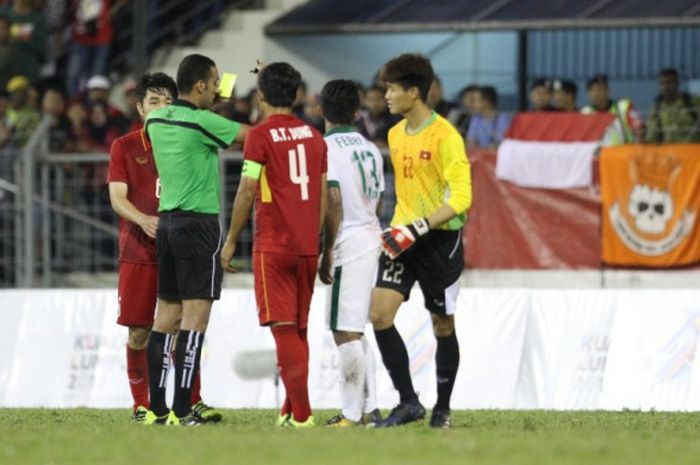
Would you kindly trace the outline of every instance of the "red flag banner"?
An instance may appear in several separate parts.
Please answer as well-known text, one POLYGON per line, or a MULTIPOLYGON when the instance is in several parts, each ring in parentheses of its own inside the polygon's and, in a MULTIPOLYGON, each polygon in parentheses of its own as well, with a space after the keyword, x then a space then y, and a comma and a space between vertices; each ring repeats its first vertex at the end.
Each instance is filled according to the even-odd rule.
POLYGON ((593 183, 592 161, 606 130, 615 117, 607 113, 587 115, 563 113, 518 113, 506 134, 506 138, 499 147, 496 174, 499 179, 506 180, 523 187, 555 189, 564 189, 589 186, 593 183))
POLYGON ((627 266, 668 267, 688 265, 700 261, 700 235, 698 229, 697 215, 700 208, 700 144, 672 144, 668 145, 630 145, 606 148, 601 150, 600 167, 602 203, 602 261, 609 264, 627 266))

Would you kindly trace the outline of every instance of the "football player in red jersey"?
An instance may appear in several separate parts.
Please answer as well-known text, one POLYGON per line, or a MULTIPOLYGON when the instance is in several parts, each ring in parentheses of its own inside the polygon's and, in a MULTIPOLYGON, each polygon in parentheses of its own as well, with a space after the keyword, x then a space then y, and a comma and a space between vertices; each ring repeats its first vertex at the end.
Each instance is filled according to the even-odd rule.
MULTIPOLYGON (((117 323, 128 327, 127 360, 127 372, 133 399, 133 421, 142 422, 149 406, 149 396, 146 347, 155 312, 158 274, 155 239, 158 222, 157 216, 159 191, 158 177, 150 143, 143 130, 135 130, 115 140, 111 148, 108 180, 111 205, 119 217, 119 312, 117 323)), ((136 88, 138 99, 137 108, 142 119, 154 109, 166 106, 177 96, 177 88, 173 79, 163 73, 145 74, 139 78, 136 88)), ((221 419, 221 414, 201 401, 199 375, 197 375, 192 392, 193 411, 197 411, 206 421, 217 421, 221 419)))
POLYGON ((306 329, 319 252, 319 233, 326 203, 327 148, 322 134, 292 114, 292 108, 301 78, 300 73, 287 63, 273 63, 261 69, 258 78, 258 92, 261 108, 266 118, 263 123, 251 130, 245 142, 242 175, 233 206, 230 229, 221 253, 222 266, 230 271, 237 238, 246 223, 252 207, 255 202, 255 230, 253 252, 254 284, 260 324, 270 327, 276 344, 279 369, 287 395, 278 424, 282 426, 306 427, 314 425, 308 395, 308 364, 309 356, 306 329))

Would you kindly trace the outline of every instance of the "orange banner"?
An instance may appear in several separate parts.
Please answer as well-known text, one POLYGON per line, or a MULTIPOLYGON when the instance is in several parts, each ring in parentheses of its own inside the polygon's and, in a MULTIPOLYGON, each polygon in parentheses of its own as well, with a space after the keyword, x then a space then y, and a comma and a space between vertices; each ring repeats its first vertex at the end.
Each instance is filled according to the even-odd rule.
POLYGON ((700 211, 700 144, 674 144, 670 145, 631 145, 605 148, 601 151, 600 164, 602 212, 602 261, 608 264, 630 266, 665 267, 682 266, 700 261, 700 239, 697 216, 700 211))

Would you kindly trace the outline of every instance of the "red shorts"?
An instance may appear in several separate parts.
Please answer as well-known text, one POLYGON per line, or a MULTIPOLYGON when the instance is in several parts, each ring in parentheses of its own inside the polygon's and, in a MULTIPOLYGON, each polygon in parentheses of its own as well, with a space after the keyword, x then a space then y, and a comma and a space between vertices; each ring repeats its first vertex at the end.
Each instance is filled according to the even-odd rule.
POLYGON ((305 256, 281 254, 264 252, 253 252, 253 268, 256 300, 258 308, 260 324, 264 326, 276 322, 295 322, 299 328, 306 328, 317 268, 318 256, 305 256))
POLYGON ((119 310, 117 323, 126 326, 153 326, 157 297, 158 269, 157 264, 146 264, 126 262, 120 262, 119 269, 119 283, 118 288, 119 310))

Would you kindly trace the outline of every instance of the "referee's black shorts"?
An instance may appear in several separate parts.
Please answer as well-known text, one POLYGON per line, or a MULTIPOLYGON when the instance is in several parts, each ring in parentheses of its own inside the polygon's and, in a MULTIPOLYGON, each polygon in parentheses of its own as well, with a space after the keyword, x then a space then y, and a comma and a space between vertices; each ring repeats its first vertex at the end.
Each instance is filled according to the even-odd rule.
POLYGON ((376 287, 391 289, 403 294, 404 300, 408 300, 413 285, 417 281, 424 296, 425 306, 430 312, 443 315, 450 315, 454 313, 459 289, 459 279, 464 268, 464 258, 462 238, 462 229, 455 231, 433 230, 419 239, 412 247, 392 261, 386 253, 380 254, 377 274, 376 287))
POLYGON ((173 211, 161 212, 156 240, 159 269, 159 289, 158 294, 160 298, 172 300, 203 299, 219 300, 223 273, 220 262, 220 255, 222 240, 222 230, 217 215, 175 210, 173 211))

